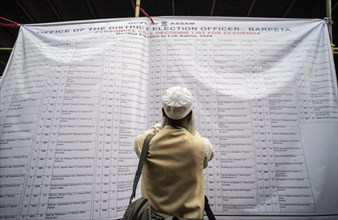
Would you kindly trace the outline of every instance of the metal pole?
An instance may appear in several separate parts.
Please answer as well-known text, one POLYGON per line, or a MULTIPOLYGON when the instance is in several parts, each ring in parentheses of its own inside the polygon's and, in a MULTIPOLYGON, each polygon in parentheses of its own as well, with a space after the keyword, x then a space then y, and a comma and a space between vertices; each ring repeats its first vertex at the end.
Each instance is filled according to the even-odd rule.
POLYGON ((216 0, 213 0, 212 4, 211 13, 210 11, 210 16, 213 16, 214 10, 216 4, 216 0))
POLYGON ((172 13, 174 17, 175 15, 175 0, 172 0, 172 13))
POLYGON ((93 18, 97 19, 97 17, 92 6, 92 5, 89 0, 86 1, 86 2, 89 9, 93 17, 93 18))
POLYGON ((56 9, 50 1, 51 0, 47 0, 48 3, 50 7, 59 20, 60 21, 62 21, 62 19, 60 15, 59 14, 56 9))
POLYGON ((11 48, 0 48, 0 51, 11 51, 13 49, 11 48))
POLYGON ((31 22, 35 23, 35 21, 30 14, 26 9, 22 3, 18 0, 16 0, 17 5, 22 9, 25 14, 30 20, 31 22))
POLYGON ((291 10, 293 6, 294 5, 296 0, 293 0, 289 5, 286 11, 283 16, 283 18, 285 18, 291 10))
POLYGON ((139 17, 140 8, 141 0, 136 0, 135 15, 135 17, 139 17))
POLYGON ((326 16, 328 19, 328 29, 331 43, 333 43, 332 28, 332 15, 331 0, 326 0, 326 16))
POLYGON ((251 5, 250 3, 250 7, 246 15, 248 17, 249 17, 252 11, 254 6, 255 6, 256 2, 256 0, 252 0, 251 5))

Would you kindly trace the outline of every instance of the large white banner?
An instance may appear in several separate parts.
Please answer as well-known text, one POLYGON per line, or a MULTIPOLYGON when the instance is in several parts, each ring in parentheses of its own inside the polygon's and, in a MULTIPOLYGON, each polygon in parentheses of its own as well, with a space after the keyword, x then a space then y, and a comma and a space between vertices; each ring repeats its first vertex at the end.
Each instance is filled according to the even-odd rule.
POLYGON ((215 157, 205 172, 206 193, 217 219, 246 219, 250 216, 284 219, 294 219, 299 217, 324 219, 337 217, 337 135, 338 131, 337 90, 336 78, 326 23, 322 20, 198 18, 158 17, 153 25, 145 18, 135 18, 22 26, 1 83, 0 162, 0 219, 115 219, 121 217, 128 203, 138 159, 132 151, 135 135, 161 120, 161 110, 160 99, 165 89, 175 85, 185 86, 194 94, 194 115, 199 132, 210 139, 215 149, 215 157))

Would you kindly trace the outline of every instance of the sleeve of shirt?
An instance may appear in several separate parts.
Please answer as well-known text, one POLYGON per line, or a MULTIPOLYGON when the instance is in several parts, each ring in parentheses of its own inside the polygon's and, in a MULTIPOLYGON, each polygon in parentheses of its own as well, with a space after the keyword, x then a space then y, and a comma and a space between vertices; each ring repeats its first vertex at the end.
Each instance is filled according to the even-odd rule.
POLYGON ((198 131, 195 131, 195 136, 201 137, 203 139, 204 145, 204 167, 205 169, 208 165, 208 161, 212 160, 212 159, 214 155, 214 149, 210 141, 208 140, 210 139, 205 138, 200 135, 198 131))
POLYGON ((207 160, 208 161, 212 160, 212 159, 214 155, 214 150, 212 145, 208 139, 207 138, 203 138, 204 144, 204 156, 207 160))
POLYGON ((151 128, 140 134, 136 137, 134 144, 134 151, 138 157, 140 156, 142 149, 143 143, 148 134, 154 134, 154 135, 158 133, 162 128, 162 123, 157 123, 151 128))
POLYGON ((212 145, 208 139, 203 137, 201 138, 203 138, 204 146, 204 168, 208 167, 208 162, 213 159, 214 154, 214 150, 212 145))

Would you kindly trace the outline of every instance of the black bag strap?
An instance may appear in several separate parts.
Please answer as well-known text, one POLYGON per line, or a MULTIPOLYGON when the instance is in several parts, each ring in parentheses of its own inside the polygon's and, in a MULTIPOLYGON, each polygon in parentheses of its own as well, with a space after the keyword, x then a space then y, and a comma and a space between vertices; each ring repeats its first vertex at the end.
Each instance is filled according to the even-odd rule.
POLYGON ((132 194, 131 195, 129 204, 130 203, 131 203, 133 198, 135 198, 136 190, 138 183, 139 180, 142 172, 143 165, 145 161, 149 147, 149 144, 151 140, 154 136, 154 134, 149 134, 145 139, 143 144, 141 154, 139 160, 138 167, 134 178, 132 194))
POLYGON ((210 207, 207 196, 205 196, 205 206, 204 208, 209 220, 216 220, 216 219, 210 207))

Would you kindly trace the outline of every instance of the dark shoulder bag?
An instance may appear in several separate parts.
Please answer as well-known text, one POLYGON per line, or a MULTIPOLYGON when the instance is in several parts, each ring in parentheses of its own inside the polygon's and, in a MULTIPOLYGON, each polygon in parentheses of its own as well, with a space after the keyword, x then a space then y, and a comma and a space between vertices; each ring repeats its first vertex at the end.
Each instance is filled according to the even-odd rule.
MULTIPOLYGON (((186 218, 180 218, 175 216, 171 216, 153 211, 147 199, 143 197, 141 197, 133 202, 132 200, 135 198, 136 188, 142 172, 143 165, 145 161, 148 152, 150 140, 155 136, 153 134, 149 134, 144 141, 139 161, 137 170, 134 178, 132 194, 130 198, 130 201, 122 219, 123 220, 179 220, 183 220, 186 218)), ((205 195, 205 210, 207 214, 209 220, 216 220, 209 205, 207 197, 205 195)))

